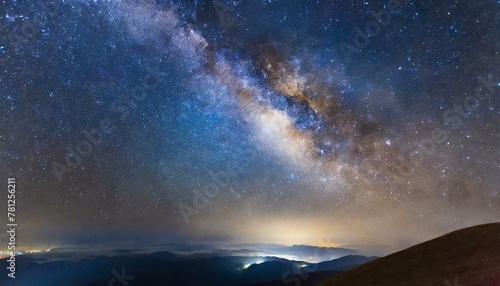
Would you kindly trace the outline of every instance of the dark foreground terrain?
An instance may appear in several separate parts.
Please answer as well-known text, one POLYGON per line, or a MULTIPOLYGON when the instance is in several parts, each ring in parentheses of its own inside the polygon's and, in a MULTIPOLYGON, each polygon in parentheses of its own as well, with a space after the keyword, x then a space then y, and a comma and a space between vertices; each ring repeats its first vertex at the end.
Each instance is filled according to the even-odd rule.
POLYGON ((374 285, 386 286, 419 285, 464 286, 500 286, 500 223, 491 223, 458 230, 437 238, 417 245, 385 257, 380 258, 335 276, 319 284, 321 286, 374 285))

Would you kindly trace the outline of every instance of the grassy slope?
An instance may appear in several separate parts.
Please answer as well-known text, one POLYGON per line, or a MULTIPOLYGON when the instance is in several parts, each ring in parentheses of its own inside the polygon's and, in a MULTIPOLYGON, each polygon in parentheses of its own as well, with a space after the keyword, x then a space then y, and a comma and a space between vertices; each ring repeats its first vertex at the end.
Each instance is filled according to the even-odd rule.
POLYGON ((373 261, 342 273, 318 284, 322 286, 333 285, 337 286, 352 285, 379 285, 388 286, 395 285, 399 286, 408 285, 433 285, 466 286, 483 285, 500 286, 500 223, 491 223, 458 230, 432 240, 414 246, 404 250, 373 261), (455 278, 459 280, 455 285, 455 278))

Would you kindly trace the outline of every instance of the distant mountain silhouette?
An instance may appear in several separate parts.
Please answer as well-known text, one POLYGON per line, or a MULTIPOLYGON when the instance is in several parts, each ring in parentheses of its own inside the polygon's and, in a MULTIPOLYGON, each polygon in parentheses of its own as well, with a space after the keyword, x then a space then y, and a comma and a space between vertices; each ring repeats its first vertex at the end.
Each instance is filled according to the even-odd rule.
POLYGON ((463 286, 500 286, 500 223, 491 223, 458 230, 385 257, 380 258, 337 275, 319 284, 320 286, 375 285, 385 286, 420 285, 463 286))
MULTIPOLYGON (((368 257, 357 255, 350 255, 344 257, 314 264, 310 264, 299 268, 292 268, 285 269, 285 272, 281 272, 282 274, 281 278, 277 280, 262 282, 249 284, 245 286, 264 286, 287 285, 313 286, 329 277, 336 275, 346 270, 350 269, 378 258, 379 257, 368 257)), ((260 266, 265 267, 264 263, 255 266, 260 266)))
MULTIPOLYGON (((317 264, 295 261, 274 257, 219 256, 207 257, 190 257, 182 256, 169 252, 158 252, 146 255, 130 254, 121 249, 114 252, 122 254, 118 256, 100 256, 77 260, 62 260, 43 263, 36 263, 50 257, 51 253, 36 256, 24 255, 16 257, 16 279, 7 278, 7 267, 0 268, 0 285, 28 285, 32 286, 75 285, 83 286, 98 285, 123 285, 116 276, 123 276, 129 278, 125 281, 129 286, 142 285, 242 285, 266 281, 278 281, 284 285, 283 278, 287 281, 295 281, 297 273, 314 272, 320 270, 326 270, 327 272, 315 274, 307 274, 310 281, 315 283, 341 271, 375 259, 371 257, 355 256, 349 256, 317 264)), ((6 261, 2 259, 1 264, 7 265, 6 261)))
POLYGON ((357 254, 357 251, 351 249, 331 247, 322 247, 302 245, 293 245, 291 246, 287 246, 271 248, 268 249, 269 252, 274 255, 294 255, 298 257, 311 257, 317 261, 324 261, 349 255, 353 255, 357 254))
POLYGON ((344 271, 369 262, 378 258, 374 256, 370 257, 363 256, 359 255, 350 255, 343 257, 329 261, 325 261, 311 266, 305 267, 305 270, 309 272, 316 271, 324 271, 333 270, 344 271))

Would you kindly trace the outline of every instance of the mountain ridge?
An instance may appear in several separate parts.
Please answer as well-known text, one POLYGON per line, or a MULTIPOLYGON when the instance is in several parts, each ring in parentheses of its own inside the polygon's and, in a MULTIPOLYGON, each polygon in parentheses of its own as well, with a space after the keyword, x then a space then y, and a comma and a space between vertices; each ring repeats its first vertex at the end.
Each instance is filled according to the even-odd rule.
POLYGON ((479 225, 457 230, 378 259, 372 261, 337 275, 318 284, 320 286, 369 285, 399 286, 404 285, 429 285, 500 286, 500 222, 479 225))

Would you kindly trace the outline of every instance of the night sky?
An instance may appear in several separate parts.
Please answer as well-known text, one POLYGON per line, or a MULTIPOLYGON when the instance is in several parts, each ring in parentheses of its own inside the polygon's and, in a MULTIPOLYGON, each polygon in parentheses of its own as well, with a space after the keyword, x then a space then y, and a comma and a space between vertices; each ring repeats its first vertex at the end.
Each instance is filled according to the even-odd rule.
MULTIPOLYGON (((480 1, 291 1, 225 1, 108 0, 24 1, 2 1, 0 13, 0 169, 6 185, 10 175, 17 179, 18 248, 31 249, 94 243, 173 241, 221 244, 265 243, 347 247, 368 254, 384 255, 459 228, 500 220, 500 104, 500 1, 480 1)), ((5 225, 6 200, 1 199, 0 210, 5 225)))

